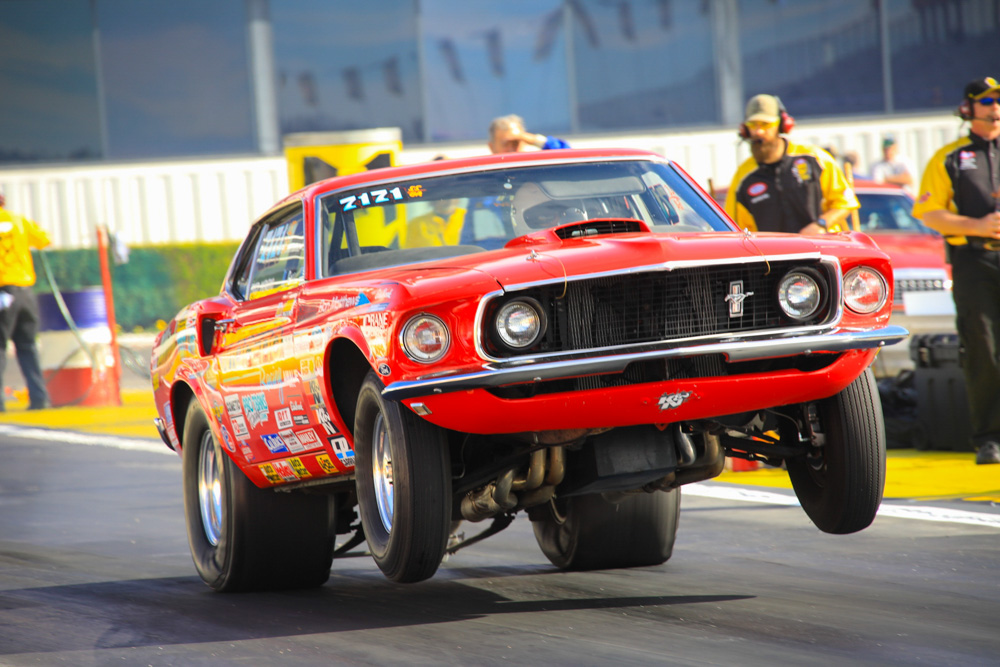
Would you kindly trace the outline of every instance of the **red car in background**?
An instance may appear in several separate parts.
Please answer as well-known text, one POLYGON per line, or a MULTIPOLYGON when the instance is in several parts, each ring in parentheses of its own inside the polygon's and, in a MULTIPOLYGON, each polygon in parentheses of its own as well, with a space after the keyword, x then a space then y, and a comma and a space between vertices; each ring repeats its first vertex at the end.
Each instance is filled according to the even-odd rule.
MULTIPOLYGON (((870 235, 892 260, 895 286, 892 321, 908 330, 912 334, 955 332, 952 295, 951 266, 947 260, 945 242, 942 236, 912 216, 913 198, 906 190, 897 186, 856 179, 854 185, 861 206, 858 215, 861 231, 870 235)), ((909 346, 904 344, 887 348, 879 354, 873 366, 876 376, 894 377, 902 370, 913 368, 914 364, 909 354, 909 346)))

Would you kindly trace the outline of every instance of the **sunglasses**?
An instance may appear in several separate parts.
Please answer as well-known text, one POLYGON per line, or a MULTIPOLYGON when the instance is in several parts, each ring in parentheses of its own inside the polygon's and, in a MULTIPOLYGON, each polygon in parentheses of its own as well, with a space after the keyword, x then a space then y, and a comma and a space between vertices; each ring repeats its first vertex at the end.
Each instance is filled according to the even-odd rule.
POLYGON ((765 129, 775 127, 779 124, 779 121, 748 121, 744 124, 751 130, 765 129))
POLYGON ((1000 104, 1000 97, 983 97, 976 100, 979 104, 986 106, 990 106, 994 104, 1000 104))

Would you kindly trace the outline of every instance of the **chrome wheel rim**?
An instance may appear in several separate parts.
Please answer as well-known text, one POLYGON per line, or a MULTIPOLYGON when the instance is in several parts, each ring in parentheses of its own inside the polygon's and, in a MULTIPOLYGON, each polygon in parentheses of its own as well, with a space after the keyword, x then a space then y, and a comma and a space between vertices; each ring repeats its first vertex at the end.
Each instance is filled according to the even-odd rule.
POLYGON ((393 477, 390 442, 382 413, 377 415, 373 428, 372 447, 372 462, 375 497, 380 519, 387 533, 391 533, 393 518, 393 477))
POLYGON ((222 488, 220 476, 220 469, 211 433, 206 430, 201 439, 198 473, 198 485, 199 501, 202 524, 206 538, 212 546, 218 546, 222 531, 222 488))

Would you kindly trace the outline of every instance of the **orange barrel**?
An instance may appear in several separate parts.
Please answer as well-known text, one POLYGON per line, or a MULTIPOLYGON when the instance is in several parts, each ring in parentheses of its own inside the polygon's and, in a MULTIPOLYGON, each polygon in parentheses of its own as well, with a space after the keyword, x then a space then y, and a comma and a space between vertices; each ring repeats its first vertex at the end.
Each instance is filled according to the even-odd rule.
POLYGON ((62 293, 63 299, 81 337, 96 362, 85 352, 62 312, 54 295, 50 293, 38 294, 40 314, 40 342, 39 350, 40 364, 53 407, 75 405, 92 406, 121 404, 119 383, 113 357, 104 290, 100 287, 90 287, 75 291, 62 293))

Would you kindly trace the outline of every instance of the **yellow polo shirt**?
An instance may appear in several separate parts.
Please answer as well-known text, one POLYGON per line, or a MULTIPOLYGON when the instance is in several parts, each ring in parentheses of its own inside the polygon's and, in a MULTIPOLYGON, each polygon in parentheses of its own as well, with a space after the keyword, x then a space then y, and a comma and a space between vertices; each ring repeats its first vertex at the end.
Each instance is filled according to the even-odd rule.
POLYGON ((36 276, 30 251, 31 248, 41 249, 49 245, 51 240, 47 233, 32 220, 0 208, 0 285, 30 286, 35 284, 36 276))

